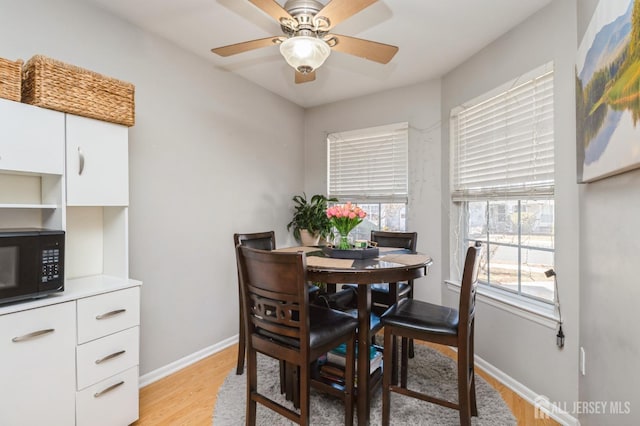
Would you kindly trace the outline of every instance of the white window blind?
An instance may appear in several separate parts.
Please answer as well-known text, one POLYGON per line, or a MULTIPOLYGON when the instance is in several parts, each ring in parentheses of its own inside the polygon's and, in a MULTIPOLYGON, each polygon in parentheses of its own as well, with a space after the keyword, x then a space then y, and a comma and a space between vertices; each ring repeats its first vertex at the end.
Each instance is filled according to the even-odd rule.
POLYGON ((336 197, 341 201, 356 201, 397 202, 406 203, 408 199, 408 122, 370 128, 329 134, 327 138, 328 150, 328 194, 332 197, 336 197))
POLYGON ((553 69, 551 64, 534 71, 535 77, 526 79, 524 83, 518 84, 488 99, 453 109, 451 119, 452 151, 452 200, 459 201, 478 199, 532 198, 553 196, 554 186, 553 69))

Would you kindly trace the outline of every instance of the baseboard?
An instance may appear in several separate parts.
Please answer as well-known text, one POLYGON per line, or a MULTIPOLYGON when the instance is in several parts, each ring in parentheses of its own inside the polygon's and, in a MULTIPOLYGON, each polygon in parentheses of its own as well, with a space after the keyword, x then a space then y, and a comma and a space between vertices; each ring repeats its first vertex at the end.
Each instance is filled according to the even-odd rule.
POLYGON ((238 341, 238 335, 235 335, 216 344, 207 347, 157 369, 143 375, 139 377, 139 387, 141 388, 146 386, 172 374, 211 355, 237 343, 238 341))
POLYGON ((579 420, 568 413, 554 408, 546 397, 538 394, 513 378, 476 355, 474 359, 477 366, 509 388, 533 406, 536 411, 543 417, 551 418, 563 425, 568 426, 580 426, 579 420))

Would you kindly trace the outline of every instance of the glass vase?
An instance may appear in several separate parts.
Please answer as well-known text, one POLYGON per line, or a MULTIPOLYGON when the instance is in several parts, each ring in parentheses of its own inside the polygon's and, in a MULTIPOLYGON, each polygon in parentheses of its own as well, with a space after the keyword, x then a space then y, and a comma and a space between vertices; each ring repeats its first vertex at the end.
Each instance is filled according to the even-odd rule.
POLYGON ((339 236, 338 244, 337 248, 343 250, 347 250, 351 249, 351 245, 349 241, 349 235, 348 233, 342 234, 342 232, 339 236))

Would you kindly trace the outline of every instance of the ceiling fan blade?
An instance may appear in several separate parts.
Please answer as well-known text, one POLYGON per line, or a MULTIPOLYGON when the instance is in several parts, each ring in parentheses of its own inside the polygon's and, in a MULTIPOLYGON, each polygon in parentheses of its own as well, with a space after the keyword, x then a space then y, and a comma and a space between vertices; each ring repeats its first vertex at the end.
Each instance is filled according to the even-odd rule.
POLYGON ((341 52, 353 55, 377 62, 384 64, 388 63, 394 56, 399 49, 397 46, 390 45, 372 41, 341 35, 333 34, 328 37, 330 41, 332 36, 335 40, 335 45, 333 45, 331 49, 341 52))
POLYGON ((281 37, 275 36, 244 42, 221 47, 211 49, 212 52, 224 57, 229 56, 260 48, 271 46, 275 44, 281 37))
POLYGON ((310 72, 306 74, 303 74, 297 71, 295 73, 295 82, 296 84, 300 84, 310 82, 315 80, 316 78, 316 72, 314 71, 310 72))
POLYGON ((324 8, 318 12, 317 16, 321 16, 329 19, 330 24, 329 29, 369 6, 378 0, 331 0, 324 8))
POLYGON ((285 18, 289 20, 295 21, 293 17, 279 4, 274 0, 248 0, 253 4, 275 19, 279 23, 281 23, 281 18, 285 18))

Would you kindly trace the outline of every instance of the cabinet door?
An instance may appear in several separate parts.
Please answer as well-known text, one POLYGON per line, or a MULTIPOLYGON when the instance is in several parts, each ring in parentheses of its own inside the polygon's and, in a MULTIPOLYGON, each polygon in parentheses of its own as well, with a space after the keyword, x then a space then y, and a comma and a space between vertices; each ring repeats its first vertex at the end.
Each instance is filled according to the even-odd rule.
POLYGON ((66 426, 75 424, 75 301, 0 316, 0 352, 2 360, 0 364, 0 404, 5 408, 0 410, 0 425, 25 426, 35 425, 66 426))
POLYGON ((0 100, 0 128, 2 132, 0 139, 0 170, 62 175, 64 170, 64 113, 1 99, 0 100))
POLYGON ((74 206, 128 206, 128 128, 123 126, 92 119, 66 114, 67 194, 67 205, 74 206))

